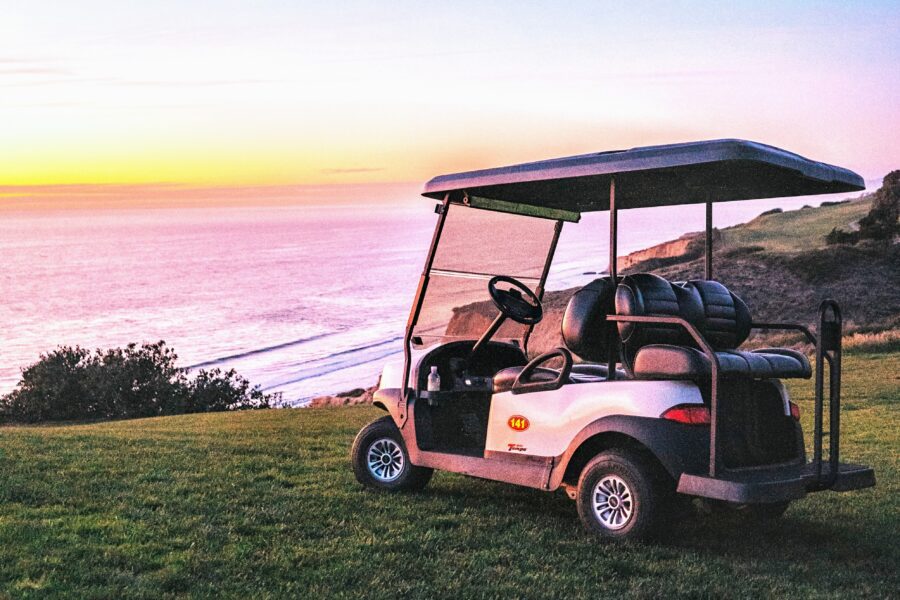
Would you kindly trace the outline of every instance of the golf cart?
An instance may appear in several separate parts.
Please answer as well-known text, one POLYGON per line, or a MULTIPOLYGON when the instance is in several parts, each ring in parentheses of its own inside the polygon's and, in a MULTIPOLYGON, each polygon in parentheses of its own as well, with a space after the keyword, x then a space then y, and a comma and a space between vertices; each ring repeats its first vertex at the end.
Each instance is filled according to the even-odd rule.
POLYGON ((739 140, 719 140, 605 152, 437 177, 427 183, 422 195, 436 200, 437 222, 407 325, 403 360, 385 366, 373 403, 389 414, 361 429, 351 450, 354 475, 367 487, 385 490, 420 490, 437 469, 549 491, 564 489, 575 502, 585 528, 607 538, 630 539, 655 534, 671 521, 674 508, 693 496, 764 518, 780 517, 790 502, 816 490, 846 491, 875 485, 872 468, 839 462, 841 347, 841 313, 837 303, 827 300, 820 306, 816 333, 801 324, 754 321, 746 304, 713 276, 712 208, 715 202, 857 191, 865 188, 859 175, 762 144, 739 140), (674 283, 651 273, 617 274, 618 211, 622 209, 706 204, 705 278, 674 283), (561 320, 563 346, 529 360, 528 341, 543 315, 541 300, 562 227, 593 211, 609 212, 609 272, 573 293, 561 320), (812 460, 807 460, 797 406, 790 401, 781 379, 814 377, 815 405, 812 460), (815 373, 806 354, 788 348, 739 349, 752 330, 794 330, 816 347, 815 373), (477 323, 484 329, 480 336, 470 333, 477 323))

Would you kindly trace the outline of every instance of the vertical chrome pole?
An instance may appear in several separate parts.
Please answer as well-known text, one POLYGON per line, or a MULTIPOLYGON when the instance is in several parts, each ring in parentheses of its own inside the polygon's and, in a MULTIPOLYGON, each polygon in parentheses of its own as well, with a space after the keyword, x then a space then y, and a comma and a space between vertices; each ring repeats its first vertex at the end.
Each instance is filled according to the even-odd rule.
POLYGON ((705 280, 713 280, 713 242, 712 237, 713 225, 713 209, 711 201, 706 201, 706 225, 705 229, 706 233, 705 246, 705 280))
MULTIPOLYGON (((610 178, 609 201, 609 217, 610 221, 609 244, 609 270, 610 279, 614 286, 618 285, 617 266, 617 239, 618 235, 617 218, 617 211, 615 195, 615 176, 610 178)), ((608 335, 608 356, 607 360, 608 372, 607 379, 613 382, 616 378, 616 366, 619 356, 618 337, 618 333, 615 327, 612 327, 608 335)))
POLYGON ((617 221, 617 210, 615 198, 615 177, 610 178, 609 203, 610 221, 609 272, 613 284, 617 283, 617 238, 618 234, 617 221))

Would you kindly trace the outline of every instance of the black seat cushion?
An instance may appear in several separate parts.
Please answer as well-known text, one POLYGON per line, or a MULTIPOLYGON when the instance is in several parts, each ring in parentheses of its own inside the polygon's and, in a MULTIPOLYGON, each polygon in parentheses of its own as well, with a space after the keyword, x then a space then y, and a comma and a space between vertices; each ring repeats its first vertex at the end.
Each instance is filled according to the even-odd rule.
POLYGON ((696 290, 701 301, 703 312, 701 330, 705 338, 715 350, 735 349, 739 347, 747 338, 751 330, 752 322, 749 308, 739 297, 732 293, 722 284, 716 281, 708 280, 695 280, 688 283, 686 287, 691 287, 696 290))
MULTIPOLYGON (((633 316, 651 315, 681 317, 696 327, 715 351, 723 376, 741 376, 756 379, 781 378, 810 378, 811 372, 810 362, 804 354, 790 349, 767 348, 755 351, 743 351, 736 349, 747 339, 752 327, 752 319, 747 305, 718 281, 698 280, 678 285, 651 274, 635 274, 624 278, 616 293, 616 309, 618 314, 633 316)), ((648 379, 673 379, 708 380, 711 374, 710 360, 684 328, 649 324, 619 323, 626 364, 631 366, 634 377, 648 379)))
POLYGON ((569 301, 562 319, 561 332, 565 347, 583 360, 598 363, 607 361, 610 336, 611 323, 605 319, 615 308, 614 303, 616 287, 609 278, 599 278, 586 285, 574 294, 569 301))
MULTIPOLYGON (((762 349, 754 351, 726 350, 716 352, 721 374, 725 376, 742 376, 757 379, 784 378, 809 378, 811 374, 811 366, 805 354, 789 349, 762 349)), ((633 371, 637 378, 646 379, 708 380, 711 375, 711 364, 709 358, 701 351, 695 348, 664 344, 653 344, 639 349, 634 359, 633 371)))
MULTIPOLYGON (((647 273, 625 276, 616 291, 615 304, 617 314, 628 316, 670 316, 683 318, 699 328, 703 326, 704 311, 701 299, 696 289, 689 286, 685 287, 671 283, 661 277, 647 273)), ((696 343, 688 331, 680 326, 660 324, 619 322, 618 326, 623 346, 623 356, 626 366, 633 366, 635 356, 639 349, 650 344, 667 344, 679 346, 695 347, 696 343)))

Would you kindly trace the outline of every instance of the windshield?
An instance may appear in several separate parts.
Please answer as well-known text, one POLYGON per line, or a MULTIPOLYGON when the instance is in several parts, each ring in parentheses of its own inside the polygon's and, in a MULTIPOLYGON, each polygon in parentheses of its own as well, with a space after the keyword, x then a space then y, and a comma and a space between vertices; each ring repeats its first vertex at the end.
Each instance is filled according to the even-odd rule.
MULTIPOLYGON (((419 318, 413 332, 413 345, 422 346, 457 339, 478 339, 498 314, 487 290, 488 280, 497 274, 514 277, 533 290, 537 289, 554 238, 556 220, 482 210, 459 205, 450 205, 433 263, 419 318)), ((522 342, 529 327, 508 320, 492 339, 522 342)))

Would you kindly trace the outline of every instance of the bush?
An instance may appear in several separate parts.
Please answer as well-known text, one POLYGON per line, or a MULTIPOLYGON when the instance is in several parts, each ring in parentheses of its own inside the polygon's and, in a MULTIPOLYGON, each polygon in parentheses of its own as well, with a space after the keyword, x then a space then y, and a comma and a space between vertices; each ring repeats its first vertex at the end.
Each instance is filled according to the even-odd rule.
POLYGON ((94 352, 78 347, 61 347, 41 356, 37 362, 22 371, 22 378, 14 391, 0 398, 0 420, 33 423, 47 421, 133 418, 203 412, 264 408, 269 408, 278 401, 277 395, 266 395, 232 370, 223 372, 219 369, 198 371, 192 379, 175 364, 178 355, 161 340, 154 344, 130 344, 126 347, 94 352))
MULTIPOLYGON (((900 170, 889 173, 883 180, 883 185, 874 194, 872 207, 867 215, 860 220, 858 231, 847 232, 841 229, 835 228, 826 236, 826 243, 830 245, 839 244, 855 244, 862 240, 872 240, 878 242, 890 241, 900 234, 900 170)), ((826 206, 827 202, 821 205, 826 206)))
POLYGON ((859 232, 849 232, 835 227, 826 236, 826 244, 830 245, 845 244, 856 244, 859 240, 859 232))
POLYGON ((900 234, 900 195, 900 171, 893 171, 884 178, 882 187, 877 190, 875 194, 872 207, 868 215, 859 221, 861 239, 882 240, 889 240, 900 234))

